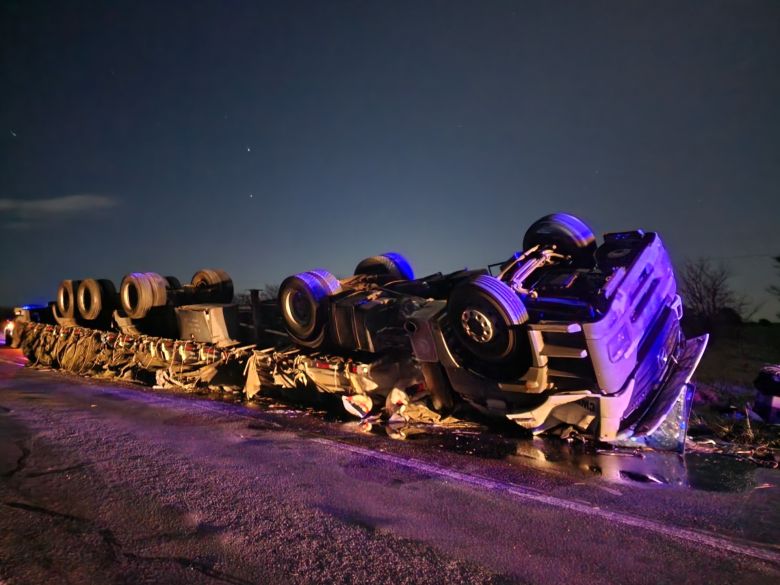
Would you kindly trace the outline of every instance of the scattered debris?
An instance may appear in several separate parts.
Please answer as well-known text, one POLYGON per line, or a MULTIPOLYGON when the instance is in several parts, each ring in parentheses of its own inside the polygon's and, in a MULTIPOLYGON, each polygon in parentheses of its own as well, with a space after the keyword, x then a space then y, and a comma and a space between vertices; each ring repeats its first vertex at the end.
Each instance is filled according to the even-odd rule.
POLYGON ((38 323, 23 323, 19 328, 19 346, 33 368, 54 368, 85 376, 134 382, 165 388, 193 391, 217 387, 228 392, 244 387, 243 366, 252 350, 245 347, 221 348, 215 344, 176 340, 141 335, 135 336, 75 327, 63 327, 38 323))

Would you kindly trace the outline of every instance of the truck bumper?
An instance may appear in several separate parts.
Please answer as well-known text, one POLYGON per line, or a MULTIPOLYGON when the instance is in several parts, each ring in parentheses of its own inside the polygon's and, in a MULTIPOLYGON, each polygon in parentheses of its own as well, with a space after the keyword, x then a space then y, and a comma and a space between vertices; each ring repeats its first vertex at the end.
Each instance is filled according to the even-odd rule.
POLYGON ((583 391, 552 394, 543 404, 529 411, 506 414, 507 418, 538 434, 566 424, 581 431, 595 429, 598 440, 618 446, 631 447, 644 447, 668 451, 683 451, 694 391, 691 379, 706 348, 708 335, 686 340, 684 350, 670 370, 664 383, 647 397, 637 410, 632 413, 626 412, 634 389, 634 379, 630 379, 622 391, 612 395, 602 395, 589 391, 583 391))
POLYGON ((708 334, 685 341, 685 348, 666 381, 653 395, 646 405, 643 413, 637 421, 619 432, 615 444, 627 446, 644 446, 659 450, 683 451, 695 387, 691 380, 705 350, 708 342, 708 334))

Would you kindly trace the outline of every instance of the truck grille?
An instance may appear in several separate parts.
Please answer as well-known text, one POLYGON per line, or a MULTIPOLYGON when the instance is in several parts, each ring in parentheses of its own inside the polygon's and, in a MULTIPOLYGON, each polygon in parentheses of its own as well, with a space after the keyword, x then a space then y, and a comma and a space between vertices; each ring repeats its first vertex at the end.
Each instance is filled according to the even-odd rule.
POLYGON ((667 371, 672 364, 678 349, 680 337, 680 328, 678 319, 674 311, 667 307, 665 307, 643 340, 638 351, 638 365, 634 373, 635 384, 634 392, 626 412, 632 413, 643 405, 647 397, 665 381, 667 371))

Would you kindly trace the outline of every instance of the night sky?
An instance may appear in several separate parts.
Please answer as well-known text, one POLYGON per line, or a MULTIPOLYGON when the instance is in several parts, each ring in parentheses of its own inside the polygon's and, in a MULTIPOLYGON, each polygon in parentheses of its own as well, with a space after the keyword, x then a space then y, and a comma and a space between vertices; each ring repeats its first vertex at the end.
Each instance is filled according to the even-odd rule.
POLYGON ((526 226, 547 213, 564 210, 584 217, 598 233, 637 228, 660 231, 676 262, 703 255, 725 260, 735 272, 734 286, 764 305, 760 315, 773 316, 780 308, 764 290, 778 278, 769 257, 780 253, 780 1, 590 2, 364 2, 48 2, 1 0, 0 25, 0 305, 51 299, 61 278, 108 277, 117 282, 129 271, 155 271, 187 280, 198 267, 218 267, 232 273, 238 290, 281 281, 286 275, 320 266, 345 276, 362 257, 390 250, 407 253, 419 275, 500 261, 520 247, 526 226))

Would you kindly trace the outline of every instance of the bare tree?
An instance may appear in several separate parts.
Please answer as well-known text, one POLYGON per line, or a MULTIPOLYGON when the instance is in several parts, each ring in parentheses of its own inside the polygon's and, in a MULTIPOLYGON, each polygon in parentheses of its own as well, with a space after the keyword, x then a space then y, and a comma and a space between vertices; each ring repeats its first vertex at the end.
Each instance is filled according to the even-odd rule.
POLYGON ((260 299, 276 299, 279 293, 280 285, 270 284, 265 284, 263 288, 260 292, 260 299))
POLYGON ((714 263, 709 257, 686 261, 679 274, 681 292, 686 308, 697 317, 710 324, 726 313, 731 313, 742 319, 749 318, 749 304, 746 298, 734 292, 729 282, 731 275, 724 263, 714 263))
POLYGON ((233 303, 237 304, 241 306, 246 306, 250 305, 250 295, 248 291, 241 292, 237 292, 234 296, 233 303))
MULTIPOLYGON (((265 284, 262 289, 259 289, 258 296, 259 300, 268 300, 277 298, 279 290, 279 285, 265 284)), ((250 291, 247 290, 236 294, 233 302, 242 305, 251 305, 251 296, 250 291)))

